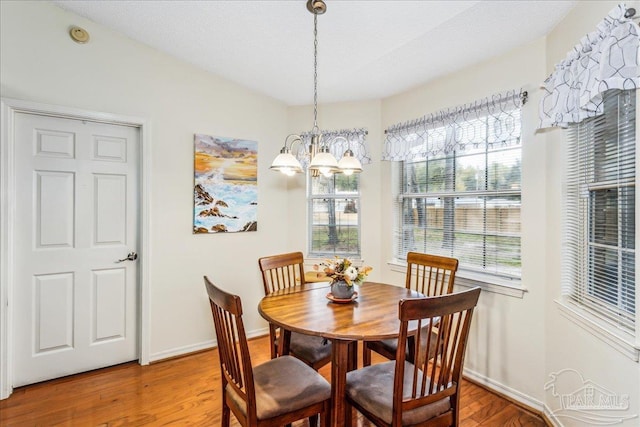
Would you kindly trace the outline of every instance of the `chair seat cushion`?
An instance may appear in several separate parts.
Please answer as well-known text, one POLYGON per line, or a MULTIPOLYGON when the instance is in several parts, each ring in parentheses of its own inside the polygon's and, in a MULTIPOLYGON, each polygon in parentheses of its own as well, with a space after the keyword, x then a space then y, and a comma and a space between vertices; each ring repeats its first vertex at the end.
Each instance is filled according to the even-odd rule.
MULTIPOLYGON (((291 332, 290 345, 290 352, 299 358, 304 360, 313 365, 322 360, 330 358, 331 352, 331 343, 322 337, 302 334, 295 332, 291 332)), ((278 342, 276 338, 276 346, 278 342)))
MULTIPOLYGON (((331 392, 330 384, 319 374, 299 360, 290 356, 283 356, 268 361, 253 368, 256 399, 256 410, 258 419, 268 419, 303 408, 330 398, 331 392)), ((246 416, 246 406, 244 401, 229 384, 226 388, 227 394, 243 411, 246 416)))
POLYGON ((314 364, 322 360, 330 357, 331 353, 331 343, 326 340, 323 337, 307 335, 293 332, 291 333, 290 350, 291 352, 296 355, 312 364, 314 364))
MULTIPOLYGON (((398 339, 386 339, 374 342, 388 352, 395 354, 397 351, 398 339)), ((430 345, 429 352, 429 360, 434 356, 435 350, 438 335, 436 331, 431 331, 430 345)), ((413 337, 409 337, 407 341, 406 354, 409 355, 409 346, 413 341, 413 337)), ((426 346, 426 338, 423 338, 421 345, 426 346)), ((429 326, 423 326, 423 331, 428 330, 429 326)), ((423 347, 422 351, 424 352, 424 347, 423 347)))
POLYGON ((386 350, 390 352, 395 353, 397 350, 398 340, 396 339, 386 339, 376 342, 380 345, 386 350))
MULTIPOLYGON (((392 420, 393 393, 395 369, 395 360, 383 363, 377 364, 347 373, 346 394, 349 398, 360 405, 367 411, 390 424, 392 420)), ((403 425, 411 425, 423 422, 446 412, 451 409, 449 397, 430 404, 404 412, 402 418, 403 425)), ((411 394, 413 365, 405 361, 404 396, 409 398, 411 394)))

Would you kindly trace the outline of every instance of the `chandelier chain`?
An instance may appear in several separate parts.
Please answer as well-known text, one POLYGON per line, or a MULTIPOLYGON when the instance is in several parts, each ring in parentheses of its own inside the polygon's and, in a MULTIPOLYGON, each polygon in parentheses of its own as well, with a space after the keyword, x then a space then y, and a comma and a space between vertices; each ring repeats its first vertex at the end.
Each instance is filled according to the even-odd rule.
POLYGON ((313 133, 318 134, 319 130, 317 123, 317 108, 318 100, 317 102, 318 92, 317 88, 318 74, 317 72, 318 66, 317 58, 318 54, 318 47, 317 24, 317 13, 314 13, 314 124, 312 130, 313 133))
POLYGON ((310 132, 299 134, 290 134, 285 139, 284 145, 274 160, 270 168, 290 176, 302 172, 306 169, 313 178, 323 174, 326 178, 335 173, 343 173, 347 175, 362 172, 362 161, 370 163, 371 159, 366 150, 364 142, 367 133, 366 129, 359 129, 321 132, 318 126, 318 15, 326 13, 326 5, 324 0, 307 0, 306 9, 314 15, 313 32, 314 41, 313 62, 314 71, 313 78, 313 127, 310 132), (336 158, 335 150, 344 153, 339 163, 336 158), (296 143, 300 144, 295 157, 292 153, 293 147, 296 143))

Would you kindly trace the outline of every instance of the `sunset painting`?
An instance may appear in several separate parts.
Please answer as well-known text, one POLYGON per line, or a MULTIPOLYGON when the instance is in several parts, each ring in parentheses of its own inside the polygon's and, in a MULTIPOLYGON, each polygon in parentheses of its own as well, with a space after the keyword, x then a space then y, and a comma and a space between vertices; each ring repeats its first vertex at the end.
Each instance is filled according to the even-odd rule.
POLYGON ((257 230, 257 142, 240 139, 195 134, 194 139, 195 158, 194 165, 194 212, 193 233, 242 232, 257 230))

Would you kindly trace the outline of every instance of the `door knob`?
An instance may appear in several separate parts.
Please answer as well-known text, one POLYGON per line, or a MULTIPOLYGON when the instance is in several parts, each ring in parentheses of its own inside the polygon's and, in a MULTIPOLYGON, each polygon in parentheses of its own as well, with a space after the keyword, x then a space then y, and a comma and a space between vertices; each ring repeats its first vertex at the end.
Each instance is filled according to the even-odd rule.
POLYGON ((138 256, 136 252, 130 252, 125 258, 117 260, 116 263, 118 263, 126 261, 134 261, 136 260, 138 256))

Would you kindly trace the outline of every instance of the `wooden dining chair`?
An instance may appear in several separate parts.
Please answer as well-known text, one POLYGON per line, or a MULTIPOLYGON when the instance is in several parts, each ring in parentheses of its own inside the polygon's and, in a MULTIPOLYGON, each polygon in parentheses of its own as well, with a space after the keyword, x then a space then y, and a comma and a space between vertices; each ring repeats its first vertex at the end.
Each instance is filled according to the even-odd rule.
POLYGON ((401 300, 399 304, 399 319, 401 323, 395 360, 373 365, 347 373, 346 386, 347 420, 350 420, 351 406, 355 408, 378 427, 421 426, 457 426, 459 422, 459 409, 461 376, 472 315, 480 294, 480 287, 459 293, 432 297, 401 300), (417 332, 413 344, 416 357, 416 364, 405 361, 411 322, 417 322, 417 332), (425 327, 436 322, 439 324, 436 336, 431 333, 431 328, 425 327))
MULTIPOLYGON (((300 251, 259 258, 258 262, 262 276, 265 295, 268 295, 276 291, 305 284, 305 277, 303 263, 303 255, 300 251)), ((298 358, 316 370, 330 362, 331 358, 331 343, 321 337, 307 335, 291 331, 290 336, 288 353, 298 358)), ((282 348, 281 332, 276 325, 269 324, 269 330, 271 353, 272 359, 286 352, 282 348)))
MULTIPOLYGON (((455 275, 458 267, 458 260, 453 258, 414 252, 407 253, 407 266, 405 283, 405 287, 416 291, 426 296, 437 296, 452 293, 455 279, 455 275)), ((378 341, 365 341, 363 344, 363 366, 369 366, 371 363, 371 351, 378 353, 389 359, 394 359, 397 351, 397 339, 389 339, 378 341)), ((411 345, 407 354, 407 360, 411 361, 415 360, 411 345)))
POLYGON ((221 290, 204 277, 205 285, 210 301, 218 347, 222 385, 222 427, 230 426, 230 415, 232 411, 242 426, 249 427, 272 427, 285 425, 304 418, 309 418, 310 426, 316 426, 319 414, 322 427, 327 426, 329 421, 331 392, 330 384, 319 374, 298 359, 290 356, 284 356, 272 359, 258 366, 252 367, 242 316, 243 312, 240 297, 221 290))

